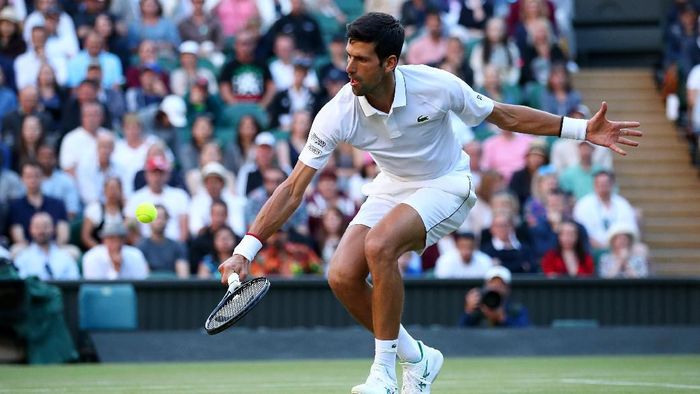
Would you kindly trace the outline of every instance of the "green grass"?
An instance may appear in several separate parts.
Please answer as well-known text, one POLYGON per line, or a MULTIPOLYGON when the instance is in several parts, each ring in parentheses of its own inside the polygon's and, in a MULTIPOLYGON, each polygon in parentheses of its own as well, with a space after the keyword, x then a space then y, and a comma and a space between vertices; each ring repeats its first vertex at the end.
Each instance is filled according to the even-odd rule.
MULTIPOLYGON (((363 381, 368 370, 370 360, 325 360, 321 361, 283 361, 261 362, 132 364, 105 364, 50 366, 45 367, 7 366, 0 367, 0 393, 52 392, 81 393, 282 393, 349 393, 351 387, 363 381)), ((433 388, 434 393, 649 393, 700 392, 700 356, 650 356, 646 357, 568 357, 504 358, 448 358, 433 388)))

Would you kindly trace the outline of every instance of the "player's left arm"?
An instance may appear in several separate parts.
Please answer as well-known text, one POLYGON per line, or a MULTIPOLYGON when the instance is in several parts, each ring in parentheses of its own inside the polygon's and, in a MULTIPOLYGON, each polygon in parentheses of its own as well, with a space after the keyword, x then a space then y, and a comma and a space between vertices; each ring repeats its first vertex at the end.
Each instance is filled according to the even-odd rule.
POLYGON ((602 102, 600 109, 590 120, 584 120, 565 118, 524 106, 494 102, 493 112, 485 119, 503 129, 536 135, 564 137, 570 137, 577 134, 580 139, 584 139, 594 144, 607 147, 622 155, 627 153, 616 144, 632 146, 638 146, 638 142, 627 137, 642 137, 642 132, 634 129, 640 126, 639 122, 631 121, 611 121, 606 118, 607 102, 602 102))

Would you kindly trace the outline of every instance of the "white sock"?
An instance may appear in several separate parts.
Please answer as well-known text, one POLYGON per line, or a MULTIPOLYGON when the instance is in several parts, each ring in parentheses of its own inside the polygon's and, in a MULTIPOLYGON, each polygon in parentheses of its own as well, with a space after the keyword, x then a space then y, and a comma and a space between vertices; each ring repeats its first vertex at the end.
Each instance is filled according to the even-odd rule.
POLYGON ((420 361, 421 357, 421 352, 417 342, 406 330, 403 325, 400 325, 400 329, 399 333, 397 353, 399 358, 402 362, 416 362, 420 361))
POLYGON ((379 364, 386 366, 389 373, 391 373, 393 378, 395 378, 395 374, 396 358, 398 343, 398 339, 392 340, 385 340, 375 339, 375 354, 374 363, 379 364))

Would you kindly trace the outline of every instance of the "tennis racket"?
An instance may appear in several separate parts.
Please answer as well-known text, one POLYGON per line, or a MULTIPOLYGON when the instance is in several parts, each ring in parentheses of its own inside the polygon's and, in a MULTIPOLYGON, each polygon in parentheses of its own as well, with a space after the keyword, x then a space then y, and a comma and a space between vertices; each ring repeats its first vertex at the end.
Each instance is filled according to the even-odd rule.
POLYGON ((240 282, 238 274, 232 273, 228 279, 229 287, 223 298, 210 314, 205 323, 205 330, 210 336, 219 333, 234 324, 242 318, 256 306, 261 301, 268 291, 270 286, 269 280, 265 278, 256 278, 243 283, 240 282))

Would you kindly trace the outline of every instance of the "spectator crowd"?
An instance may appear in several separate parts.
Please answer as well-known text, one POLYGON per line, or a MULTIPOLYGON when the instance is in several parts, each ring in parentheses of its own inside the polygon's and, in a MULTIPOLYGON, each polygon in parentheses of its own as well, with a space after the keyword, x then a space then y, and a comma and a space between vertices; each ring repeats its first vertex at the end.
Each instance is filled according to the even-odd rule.
MULTIPOLYGON (((140 279, 153 276, 210 278, 218 275, 217 266, 227 258, 273 190, 290 174, 308 137, 315 113, 347 83, 344 24, 358 15, 355 0, 0 0, 0 230, 3 244, 24 276, 36 275, 44 279, 140 279), (132 217, 136 206, 145 201, 156 203, 159 218, 150 224, 140 224, 132 217)), ((462 228, 422 254, 403 255, 400 264, 403 275, 445 278, 483 278, 493 265, 506 267, 512 274, 539 273, 549 276, 641 277, 648 275, 647 252, 640 240, 637 211, 617 191, 610 151, 580 141, 541 138, 505 131, 486 123, 471 129, 454 117, 453 130, 471 158, 472 178, 479 200, 462 228)), ((426 64, 456 74, 477 91, 502 102, 527 105, 559 115, 591 117, 570 77, 576 69, 570 0, 366 0, 363 11, 383 11, 398 16, 408 31, 401 64, 426 64)), ((270 238, 251 266, 253 274, 275 276, 324 275, 326 264, 364 198, 360 189, 380 171, 370 155, 342 143, 308 190, 305 201, 278 233, 270 238)))

